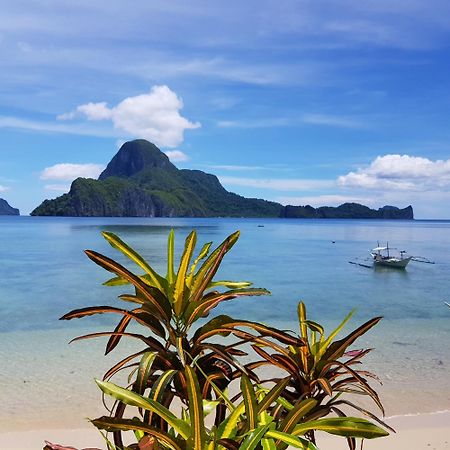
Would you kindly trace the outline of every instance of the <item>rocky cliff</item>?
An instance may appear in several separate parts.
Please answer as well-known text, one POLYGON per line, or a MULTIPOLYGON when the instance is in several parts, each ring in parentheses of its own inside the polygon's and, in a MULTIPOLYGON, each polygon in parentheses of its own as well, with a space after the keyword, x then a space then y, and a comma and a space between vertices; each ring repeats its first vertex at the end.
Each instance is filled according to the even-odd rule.
POLYGON ((11 207, 5 199, 0 198, 0 215, 20 215, 20 213, 19 209, 11 207))

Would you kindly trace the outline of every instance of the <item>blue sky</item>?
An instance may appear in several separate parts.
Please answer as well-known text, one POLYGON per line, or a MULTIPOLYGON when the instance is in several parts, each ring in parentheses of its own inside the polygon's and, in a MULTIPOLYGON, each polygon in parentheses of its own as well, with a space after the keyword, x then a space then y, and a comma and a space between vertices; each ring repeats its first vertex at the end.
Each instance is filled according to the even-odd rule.
POLYGON ((96 177, 124 141, 135 138, 148 138, 168 154, 178 167, 197 168, 217 175, 227 189, 246 196, 265 198, 287 204, 338 205, 346 201, 356 201, 377 208, 389 203, 403 208, 412 203, 417 218, 450 218, 450 2, 441 0, 423 0, 223 1, 61 1, 3 1, 0 33, 0 195, 26 215, 43 200, 67 192, 76 176, 96 177))

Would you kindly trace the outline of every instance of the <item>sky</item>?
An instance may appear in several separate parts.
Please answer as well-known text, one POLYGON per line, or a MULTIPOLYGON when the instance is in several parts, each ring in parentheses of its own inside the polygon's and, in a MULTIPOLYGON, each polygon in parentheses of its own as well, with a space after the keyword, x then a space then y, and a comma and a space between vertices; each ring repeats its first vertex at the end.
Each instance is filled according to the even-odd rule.
POLYGON ((417 219, 450 219, 450 3, 446 0, 215 0, 138 0, 132 1, 0 0, 0 196, 27 215, 46 198, 54 198, 69 190, 71 182, 79 176, 96 178, 125 141, 142 137, 156 144, 180 168, 198 169, 217 175, 226 189, 245 196, 263 198, 293 205, 336 206, 345 202, 357 202, 375 208, 391 204, 402 208, 412 204, 417 219))

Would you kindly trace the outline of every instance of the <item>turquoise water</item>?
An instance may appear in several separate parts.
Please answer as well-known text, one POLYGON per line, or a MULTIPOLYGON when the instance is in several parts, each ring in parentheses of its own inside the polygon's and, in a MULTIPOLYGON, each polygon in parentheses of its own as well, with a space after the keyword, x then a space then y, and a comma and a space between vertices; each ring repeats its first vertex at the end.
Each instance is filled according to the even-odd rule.
MULTIPOLYGON (((391 413, 430 411, 450 408, 450 309, 443 304, 450 299, 450 221, 413 221, 242 219, 151 219, 0 217, 0 330, 2 367, 0 371, 0 384, 6 385, 8 392, 20 389, 21 395, 8 394, 10 409, 6 409, 10 423, 20 397, 55 391, 49 384, 65 383, 70 376, 72 385, 83 386, 84 377, 101 376, 97 365, 77 372, 81 357, 86 362, 93 353, 101 366, 101 349, 84 343, 67 347, 67 340, 83 331, 100 331, 116 321, 106 315, 68 322, 58 321, 60 316, 72 309, 93 305, 119 305, 117 298, 124 288, 109 288, 101 285, 110 275, 90 261, 83 253, 83 249, 92 249, 126 262, 100 235, 101 230, 113 231, 147 258, 156 269, 165 272, 165 251, 168 231, 173 227, 176 232, 176 251, 180 253, 184 239, 192 229, 197 229, 199 244, 210 240, 217 244, 235 230, 241 230, 241 238, 225 259, 218 278, 253 281, 255 287, 266 287, 273 296, 235 300, 224 304, 216 312, 295 329, 296 305, 300 299, 304 301, 312 319, 333 327, 351 309, 356 308, 357 312, 351 323, 354 328, 369 318, 381 315, 384 320, 362 340, 360 345, 377 348, 367 361, 382 378, 391 413), (349 264, 356 259, 362 263, 377 241, 434 261, 434 265, 411 262, 406 271, 387 269, 376 270, 349 264)), ((46 393, 49 403, 53 395, 46 393)))

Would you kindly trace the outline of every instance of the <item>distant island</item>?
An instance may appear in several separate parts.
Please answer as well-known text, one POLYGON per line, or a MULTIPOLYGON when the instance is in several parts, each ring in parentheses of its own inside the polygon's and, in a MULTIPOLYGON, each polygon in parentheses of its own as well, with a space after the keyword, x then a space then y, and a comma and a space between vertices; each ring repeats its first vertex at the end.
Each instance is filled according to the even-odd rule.
POLYGON ((0 215, 20 215, 20 210, 9 205, 7 201, 1 198, 0 199, 0 215))
POLYGON ((246 198, 226 190, 220 183, 216 176, 199 170, 179 169, 170 162, 169 158, 153 144, 145 140, 140 139, 124 143, 97 180, 81 178, 76 179, 72 184, 69 192, 52 200, 46 200, 31 212, 33 216, 119 217, 262 217, 303 218, 367 218, 390 219, 413 219, 413 211, 411 205, 404 209, 388 206, 376 210, 354 203, 346 203, 338 207, 284 206, 278 203, 256 198, 246 198))

